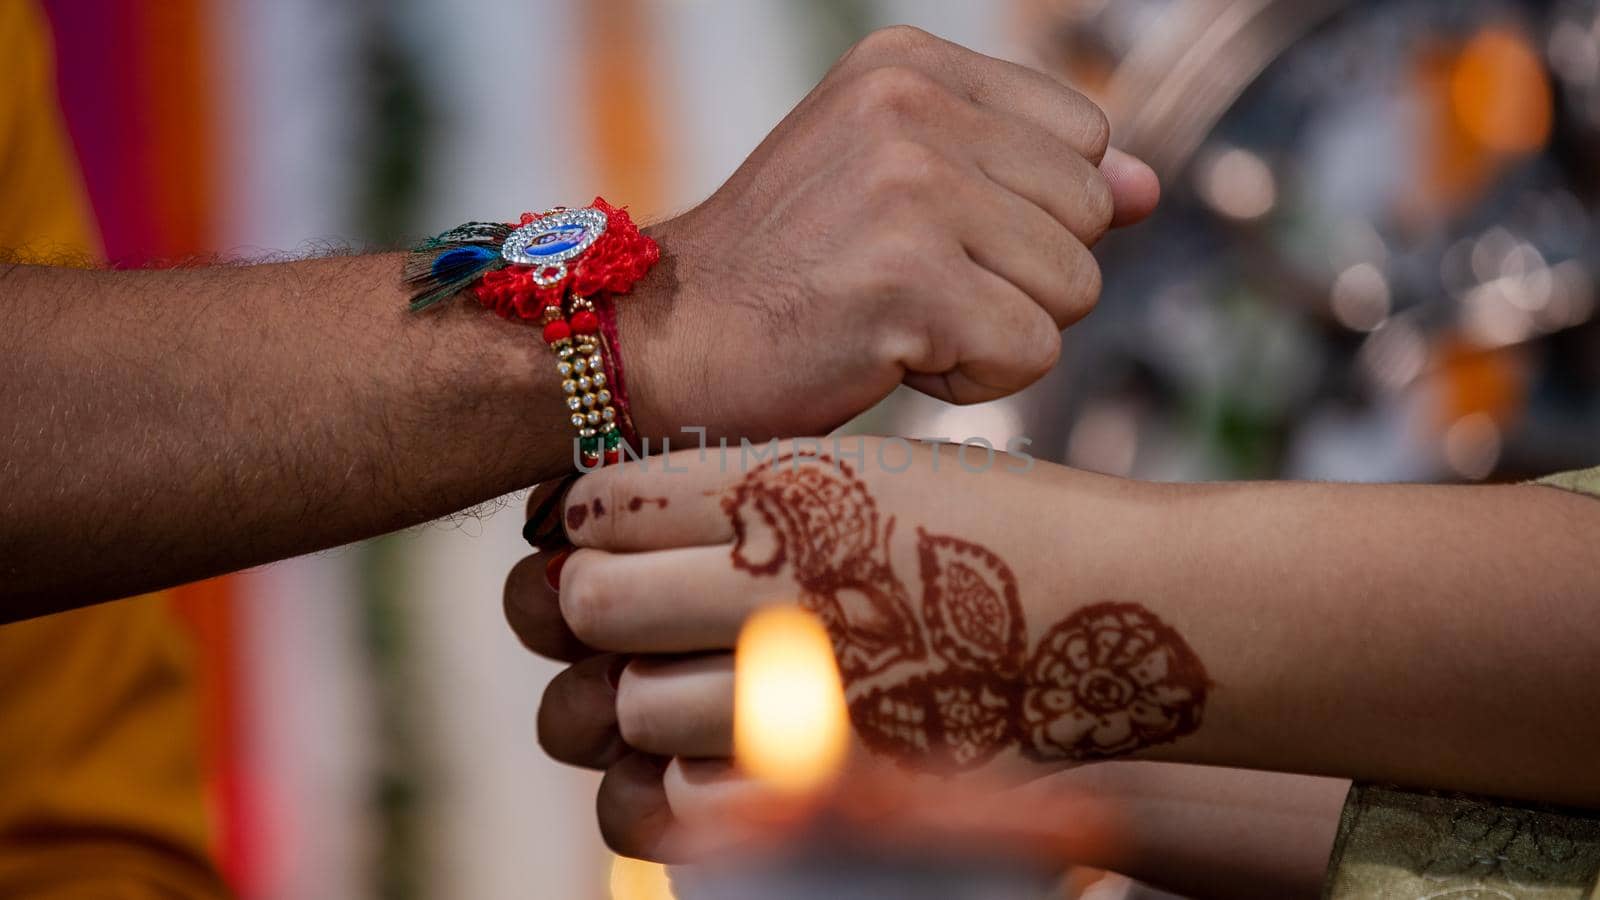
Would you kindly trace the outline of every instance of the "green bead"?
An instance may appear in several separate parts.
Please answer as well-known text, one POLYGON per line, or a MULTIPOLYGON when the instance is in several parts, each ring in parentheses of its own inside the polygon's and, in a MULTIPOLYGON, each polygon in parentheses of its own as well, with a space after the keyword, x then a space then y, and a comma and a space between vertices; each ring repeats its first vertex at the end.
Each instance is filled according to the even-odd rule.
POLYGON ((579 445, 580 451, 589 454, 593 454, 598 450, 600 442, 598 436, 589 436, 579 438, 579 445))
POLYGON ((603 434, 604 447, 609 450, 617 448, 621 442, 621 436, 618 431, 613 430, 603 434))

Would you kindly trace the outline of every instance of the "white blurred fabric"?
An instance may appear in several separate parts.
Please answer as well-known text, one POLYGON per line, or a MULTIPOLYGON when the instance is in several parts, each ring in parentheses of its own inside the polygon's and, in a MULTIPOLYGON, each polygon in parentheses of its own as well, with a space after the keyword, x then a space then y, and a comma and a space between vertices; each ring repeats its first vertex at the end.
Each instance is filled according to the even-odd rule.
MULTIPOLYGON (((247 802, 253 804, 254 860, 264 898, 347 898, 369 894, 372 703, 360 641, 355 573, 348 552, 336 551, 260 569, 241 576, 235 618, 241 676, 236 695, 244 714, 237 739, 247 802)), ((220 245, 228 255, 250 258, 346 243, 353 232, 353 186, 359 183, 346 119, 358 100, 355 60, 356 20, 349 8, 310 0, 223 0, 209 21, 213 30, 214 112, 219 118, 220 245)))

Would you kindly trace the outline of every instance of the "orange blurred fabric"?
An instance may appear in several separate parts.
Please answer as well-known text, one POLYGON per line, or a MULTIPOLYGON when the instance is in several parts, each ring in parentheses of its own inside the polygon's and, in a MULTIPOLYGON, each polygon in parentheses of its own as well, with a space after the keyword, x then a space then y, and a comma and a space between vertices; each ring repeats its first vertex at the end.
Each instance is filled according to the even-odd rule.
MULTIPOLYGON (((0 898, 85 898, 228 897, 211 857, 211 832, 202 788, 193 649, 164 596, 152 595, 0 627, 0 898)), ((0 2, 0 129, 0 246, 10 256, 49 262, 93 262, 99 251, 88 203, 57 106, 48 26, 32 2, 0 2)))

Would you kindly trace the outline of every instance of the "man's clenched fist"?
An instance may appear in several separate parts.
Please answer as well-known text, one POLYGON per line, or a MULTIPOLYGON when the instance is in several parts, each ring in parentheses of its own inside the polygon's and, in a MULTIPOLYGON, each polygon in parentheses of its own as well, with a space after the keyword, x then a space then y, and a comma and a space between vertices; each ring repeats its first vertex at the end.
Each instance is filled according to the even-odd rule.
POLYGON ((850 50, 714 195, 698 207, 653 229, 669 260, 644 287, 671 300, 623 299, 619 323, 637 424, 644 435, 672 435, 681 426, 707 426, 712 436, 822 434, 871 406, 901 382, 945 400, 967 404, 1001 397, 1032 383, 1056 362, 1061 330, 1090 311, 1100 291, 1100 271, 1089 249, 1112 225, 1139 220, 1153 208, 1158 191, 1153 172, 1134 159, 1108 152, 1109 127, 1103 112, 1083 96, 1036 71, 976 53, 907 26, 875 32, 850 50))

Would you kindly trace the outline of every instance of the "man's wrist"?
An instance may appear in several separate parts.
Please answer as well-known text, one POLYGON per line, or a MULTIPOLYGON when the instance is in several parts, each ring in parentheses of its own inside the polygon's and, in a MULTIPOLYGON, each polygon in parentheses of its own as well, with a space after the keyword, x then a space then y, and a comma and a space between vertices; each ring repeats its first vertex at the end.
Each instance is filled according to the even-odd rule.
POLYGON ((423 335, 416 342, 427 349, 419 358, 419 371, 408 376, 419 393, 419 404, 436 428, 452 430, 459 436, 461 457, 445 468, 477 471, 475 477, 489 482, 489 496, 517 490, 572 469, 572 444, 563 409, 554 399, 560 395, 560 382, 536 331, 485 313, 474 305, 462 303, 432 310, 415 322, 412 331, 423 335))
POLYGON ((632 448, 636 452, 660 450, 664 439, 678 439, 680 426, 702 424, 685 420, 678 397, 686 395, 685 373, 673 334, 673 305, 679 289, 678 266, 681 243, 673 226, 674 219, 642 229, 661 246, 661 261, 627 294, 613 298, 618 344, 615 351, 626 371, 628 414, 642 446, 632 448))

